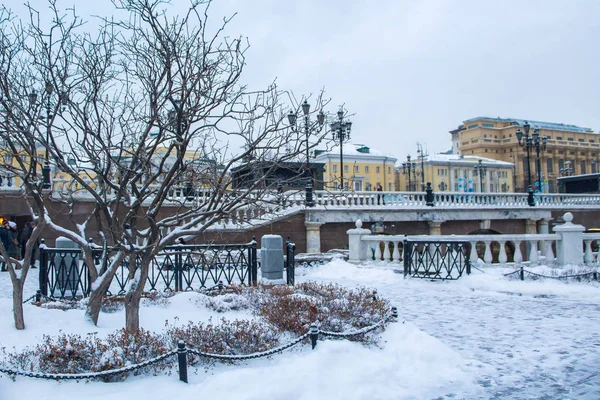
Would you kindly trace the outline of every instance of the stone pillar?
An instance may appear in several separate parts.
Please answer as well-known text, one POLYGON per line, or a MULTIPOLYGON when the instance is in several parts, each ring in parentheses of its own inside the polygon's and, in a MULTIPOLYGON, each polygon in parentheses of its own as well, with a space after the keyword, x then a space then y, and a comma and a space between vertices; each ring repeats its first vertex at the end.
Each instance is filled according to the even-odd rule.
MULTIPOLYGON (((525 222, 525 234, 537 234, 537 220, 529 219, 528 218, 525 222)), ((525 251, 524 255, 526 255, 526 260, 530 261, 531 255, 531 243, 527 240, 525 246, 525 251)))
POLYGON ((553 227, 554 232, 560 235, 561 239, 556 242, 556 246, 557 250, 556 259, 558 266, 564 266, 570 264, 579 265, 583 264, 583 233, 585 230, 585 226, 572 224, 573 216, 570 212, 566 212, 563 217, 565 224, 553 227))
POLYGON ((368 229, 362 229, 362 222, 359 218, 355 224, 356 228, 347 230, 347 233, 349 237, 349 258, 348 262, 355 263, 359 263, 366 260, 367 252, 370 244, 366 241, 362 241, 361 237, 365 235, 370 235, 371 231, 368 229))
POLYGON ((446 221, 442 220, 431 220, 433 221, 428 221, 429 229, 429 235, 441 235, 441 224, 446 221))
POLYGON ((261 239, 261 248, 260 252, 261 256, 261 266, 262 278, 272 280, 282 280, 283 278, 284 261, 283 246, 283 238, 279 235, 264 235, 261 239))
POLYGON ((480 229, 483 230, 490 230, 491 228, 491 220, 487 219, 485 220, 480 220, 480 229))
POLYGON ((318 222, 305 221, 306 231, 306 253, 321 253, 320 244, 320 227, 324 223, 318 222))

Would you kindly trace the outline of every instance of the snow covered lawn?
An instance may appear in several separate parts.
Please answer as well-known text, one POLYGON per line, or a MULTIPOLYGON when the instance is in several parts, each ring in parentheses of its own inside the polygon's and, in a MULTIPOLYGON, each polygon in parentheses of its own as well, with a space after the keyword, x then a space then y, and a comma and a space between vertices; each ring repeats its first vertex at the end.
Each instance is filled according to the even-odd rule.
MULTIPOLYGON (((75 398, 116 400, 190 398, 246 399, 474 399, 512 399, 535 398, 560 399, 600 399, 600 333, 600 288, 596 284, 565 283, 554 281, 508 281, 497 271, 478 272, 454 282, 435 282, 404 278, 392 269, 369 266, 362 268, 337 260, 320 267, 297 269, 297 281, 335 282, 350 287, 363 286, 372 287, 399 308, 400 318, 383 332, 381 346, 368 348, 348 341, 320 341, 315 351, 304 345, 266 359, 258 359, 235 366, 218 364, 210 369, 190 370, 189 384, 180 383, 175 375, 129 377, 124 383, 74 382, 58 382, 19 377, 14 381, 0 374, 0 400, 75 398)), ((25 306, 26 331, 14 331, 11 310, 11 288, 7 273, 0 273, 0 346, 19 349, 39 342, 44 334, 97 332, 101 336, 123 327, 124 313, 101 314, 98 328, 86 322, 80 310, 63 311, 43 309, 30 305, 25 306)), ((207 321, 212 314, 198 305, 196 293, 182 293, 171 299, 169 305, 144 307, 141 312, 142 325, 148 330, 163 331, 167 322, 207 321)), ((35 293, 37 278, 35 269, 26 284, 26 297, 35 293)), ((249 314, 241 312, 237 318, 249 318, 249 314)))

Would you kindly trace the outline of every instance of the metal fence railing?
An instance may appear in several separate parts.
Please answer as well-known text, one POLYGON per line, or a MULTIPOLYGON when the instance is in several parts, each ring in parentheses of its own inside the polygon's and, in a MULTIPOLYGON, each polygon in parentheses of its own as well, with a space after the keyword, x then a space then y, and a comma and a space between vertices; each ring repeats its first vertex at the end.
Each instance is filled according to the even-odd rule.
MULTIPOLYGON (((219 284, 255 284, 257 280, 257 257, 256 240, 246 244, 180 245, 166 247, 150 263, 145 290, 150 291, 166 290, 173 291, 182 291, 195 290, 219 284)), ((81 249, 73 248, 48 248, 40 246, 39 290, 43 296, 58 299, 74 299, 90 296, 91 284, 88 267, 83 259, 81 249)), ((130 277, 130 262, 140 263, 140 257, 137 253, 134 257, 126 257, 121 262, 108 289, 107 294, 124 294, 130 277)), ((117 256, 117 250, 109 250, 108 258, 100 265, 102 251, 94 251, 94 267, 103 273, 113 257, 117 256)))

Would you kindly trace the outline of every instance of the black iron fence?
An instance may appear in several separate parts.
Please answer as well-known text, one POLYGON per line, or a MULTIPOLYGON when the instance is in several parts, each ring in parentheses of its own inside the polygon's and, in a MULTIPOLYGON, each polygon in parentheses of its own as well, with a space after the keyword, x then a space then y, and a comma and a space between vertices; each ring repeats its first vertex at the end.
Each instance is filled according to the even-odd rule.
POLYGON ((403 255, 404 267, 404 276, 410 276, 420 278, 451 280, 459 279, 464 273, 471 274, 470 249, 470 243, 466 242, 419 241, 407 240, 404 243, 403 255))
MULTIPOLYGON (((146 285, 146 291, 184 291, 201 289, 219 284, 256 284, 258 272, 256 241, 246 244, 176 245, 168 247, 161 251, 150 263, 146 285)), ((91 284, 88 267, 83 259, 81 250, 73 248, 45 248, 41 246, 40 251, 39 288, 43 296, 59 299, 74 299, 90 296, 91 284)), ((108 295, 125 293, 130 277, 130 262, 136 262, 138 267, 141 260, 139 254, 122 260, 107 291, 108 295)), ((99 250, 93 252, 95 266, 102 274, 111 262, 111 258, 117 256, 117 251, 111 249, 108 256, 100 266, 103 251, 99 250)))
POLYGON ((295 244, 291 242, 289 236, 286 242, 286 254, 285 261, 286 279, 288 285, 294 285, 295 281, 295 244))

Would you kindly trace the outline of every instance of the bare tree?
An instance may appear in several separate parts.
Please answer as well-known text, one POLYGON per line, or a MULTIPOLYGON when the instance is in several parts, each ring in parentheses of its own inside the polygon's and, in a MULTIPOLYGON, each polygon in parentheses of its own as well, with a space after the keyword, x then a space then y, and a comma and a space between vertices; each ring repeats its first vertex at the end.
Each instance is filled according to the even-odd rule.
MULTIPOLYGON (((240 209, 262 200, 272 188, 257 181, 236 196, 230 196, 225 189, 231 185, 231 169, 249 158, 270 160, 272 168, 303 155, 302 139, 286 126, 285 114, 290 106, 283 105, 294 97, 279 90, 275 84, 261 91, 248 91, 241 81, 248 45, 241 37, 233 39, 224 35, 230 17, 215 26, 209 18, 210 1, 193 1, 186 13, 171 17, 168 0, 113 0, 114 11, 126 17, 120 20, 104 17, 96 34, 85 31, 82 20, 72 10, 60 11, 54 0, 49 0, 52 20, 42 22, 38 11, 30 7, 27 23, 14 19, 5 8, 0 16, 0 94, 1 136, 16 161, 4 164, 21 180, 24 199, 29 203, 34 219, 40 222, 31 239, 37 239, 42 229, 51 230, 77 243, 88 266, 93 288, 85 314, 97 324, 102 298, 122 261, 129 258, 129 283, 126 295, 126 329, 139 328, 139 305, 152 259, 163 249, 181 236, 193 237, 240 209), (161 218, 159 212, 166 203, 173 204, 172 191, 178 184, 199 185, 207 189, 200 202, 182 202, 176 214, 161 218), (47 175, 51 171, 69 179, 72 185, 61 191, 47 189, 47 175), (48 207, 61 202, 69 211, 70 221, 65 225, 52 217, 48 207), (83 197, 93 200, 93 211, 83 216, 73 212, 76 201, 83 197), (99 245, 103 250, 101 261, 96 267, 91 253, 99 245), (235 142, 244 143, 244 152, 231 151, 235 142), (93 246, 86 238, 98 236, 101 241, 93 246), (37 160, 40 153, 45 155, 43 168, 37 160)), ((12 261, 21 268, 20 278, 11 266, 12 283, 21 288, 20 292, 15 291, 15 303, 22 301, 22 287, 31 260, 12 261)), ((315 98, 317 112, 324 106, 322 94, 315 98)), ((25 327, 20 307, 20 320, 15 319, 18 330, 25 327)), ((310 146, 317 146, 324 136, 317 136, 310 146)))

